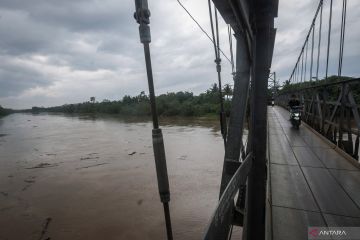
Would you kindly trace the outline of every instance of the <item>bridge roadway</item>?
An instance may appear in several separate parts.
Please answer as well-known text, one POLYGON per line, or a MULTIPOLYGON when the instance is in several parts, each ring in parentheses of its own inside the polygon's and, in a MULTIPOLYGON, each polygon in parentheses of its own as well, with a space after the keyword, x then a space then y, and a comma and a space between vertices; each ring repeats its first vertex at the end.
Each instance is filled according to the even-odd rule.
POLYGON ((285 109, 278 107, 268 107, 268 151, 270 180, 268 188, 268 206, 271 213, 269 229, 273 240, 298 240, 308 239, 308 226, 355 226, 360 227, 360 171, 358 165, 334 150, 334 146, 323 140, 308 128, 302 125, 299 130, 292 128, 289 120, 289 114, 285 109))

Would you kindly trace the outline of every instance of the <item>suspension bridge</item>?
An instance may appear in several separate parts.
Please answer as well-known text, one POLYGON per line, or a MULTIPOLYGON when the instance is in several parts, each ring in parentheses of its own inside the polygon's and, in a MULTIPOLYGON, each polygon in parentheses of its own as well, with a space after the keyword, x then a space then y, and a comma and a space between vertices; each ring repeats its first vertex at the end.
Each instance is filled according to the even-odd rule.
MULTIPOLYGON (((346 31, 347 0, 334 0, 342 3, 340 19, 334 19, 332 0, 320 0, 292 72, 282 89, 277 89, 276 74, 270 72, 276 33, 273 20, 278 16, 278 0, 228 0, 209 0, 208 4, 211 27, 211 34, 207 34, 182 3, 178 2, 207 36, 214 46, 216 70, 219 84, 220 122, 225 151, 218 206, 214 210, 208 226, 204 226, 204 239, 231 239, 235 228, 242 227, 242 239, 254 240, 269 239, 279 240, 286 239, 316 239, 317 229, 310 231, 309 227, 347 227, 360 226, 360 167, 358 158, 360 129, 359 96, 353 93, 360 93, 360 79, 343 77, 342 71, 346 31), (231 113, 227 119, 223 109, 221 87, 221 56, 225 57, 232 65, 234 85, 231 113), (298 130, 291 127, 287 106, 290 96, 299 98, 304 107, 302 113, 303 125, 298 130), (220 48, 218 19, 220 15, 228 25, 229 41, 231 56, 227 57, 220 48), (329 76, 329 62, 334 60, 330 52, 338 51, 336 76, 329 76), (336 47, 332 44, 333 22, 341 22, 339 35, 340 39, 336 47), (272 92, 276 107, 268 106, 267 87, 274 88, 272 92), (232 53, 232 33, 236 40, 236 53, 232 53), (243 140, 243 129, 248 126, 249 133, 247 139, 243 140)), ((153 144, 160 199, 163 204, 168 239, 173 239, 170 213, 170 188, 167 175, 166 161, 163 137, 158 123, 150 53, 150 12, 146 0, 135 0, 136 10, 134 16, 139 25, 140 39, 144 46, 145 57, 154 127, 153 132, 153 144)))

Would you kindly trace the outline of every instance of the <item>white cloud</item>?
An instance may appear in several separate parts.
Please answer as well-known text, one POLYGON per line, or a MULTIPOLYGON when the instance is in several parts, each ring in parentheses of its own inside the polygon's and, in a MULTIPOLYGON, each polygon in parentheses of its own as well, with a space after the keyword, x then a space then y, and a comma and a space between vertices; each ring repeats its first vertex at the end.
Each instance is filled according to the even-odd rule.
MULTIPOLYGON (((33 106, 48 106, 87 101, 91 95, 99 99, 119 99, 127 94, 134 95, 148 88, 142 46, 139 39, 138 25, 133 18, 134 5, 133 1, 104 0, 78 1, 65 0, 60 4, 55 1, 41 0, 37 1, 3 0, 0 4, 0 86, 0 105, 16 108, 27 108, 33 106)), ((152 39, 151 48, 156 94, 172 91, 193 91, 197 93, 203 92, 213 83, 217 81, 214 59, 214 52, 212 44, 193 22, 176 1, 159 0, 150 2, 152 39)), ((280 2, 279 17, 276 21, 277 35, 272 68, 283 81, 287 78, 295 62, 316 7, 317 1, 306 0, 302 1, 286 0, 280 2)), ((354 0, 349 2, 348 21, 344 63, 349 63, 343 68, 351 75, 360 74, 355 62, 359 58, 360 50, 357 46, 360 34, 353 30, 360 19, 359 8, 360 4, 354 0)), ((207 1, 197 1, 183 0, 184 5, 189 9, 203 27, 210 33, 207 1)), ((230 57, 226 24, 220 18, 221 46, 226 55, 230 57)), ((222 56, 222 75, 224 83, 232 83, 231 66, 222 56)), ((339 3, 335 4, 335 15, 339 13, 339 3)), ((336 45, 336 36, 335 32, 333 45, 336 45)), ((335 60, 330 64, 335 65, 335 60)))

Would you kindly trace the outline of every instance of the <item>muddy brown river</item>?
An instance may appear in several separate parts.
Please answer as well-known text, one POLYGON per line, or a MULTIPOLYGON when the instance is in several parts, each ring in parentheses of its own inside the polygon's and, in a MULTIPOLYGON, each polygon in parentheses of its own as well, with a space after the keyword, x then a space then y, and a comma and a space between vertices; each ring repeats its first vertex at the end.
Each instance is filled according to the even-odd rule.
MULTIPOLYGON (((152 122, 145 120, 127 120, 111 117, 72 116, 53 114, 13 114, 0 119, 0 240, 6 240, 54 240, 137 239, 166 239, 162 205, 159 200, 151 139, 152 122)), ((173 224, 174 240, 201 239, 207 223, 217 203, 224 152, 223 142, 218 127, 218 121, 194 119, 178 120, 161 120, 164 136, 171 193, 170 207, 173 224)))

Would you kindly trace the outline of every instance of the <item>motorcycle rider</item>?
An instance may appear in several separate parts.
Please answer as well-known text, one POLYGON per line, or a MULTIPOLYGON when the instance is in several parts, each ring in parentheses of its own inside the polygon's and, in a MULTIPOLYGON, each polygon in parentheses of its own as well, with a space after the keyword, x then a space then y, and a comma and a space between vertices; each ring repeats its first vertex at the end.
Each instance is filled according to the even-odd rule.
POLYGON ((300 102, 297 98, 295 94, 293 94, 292 93, 291 98, 288 103, 288 105, 290 108, 290 119, 291 117, 291 113, 293 112, 293 108, 296 107, 300 106, 300 102))
POLYGON ((295 94, 294 93, 291 97, 291 98, 288 103, 288 107, 289 105, 290 109, 293 109, 293 107, 298 106, 300 106, 300 101, 297 99, 295 94))

